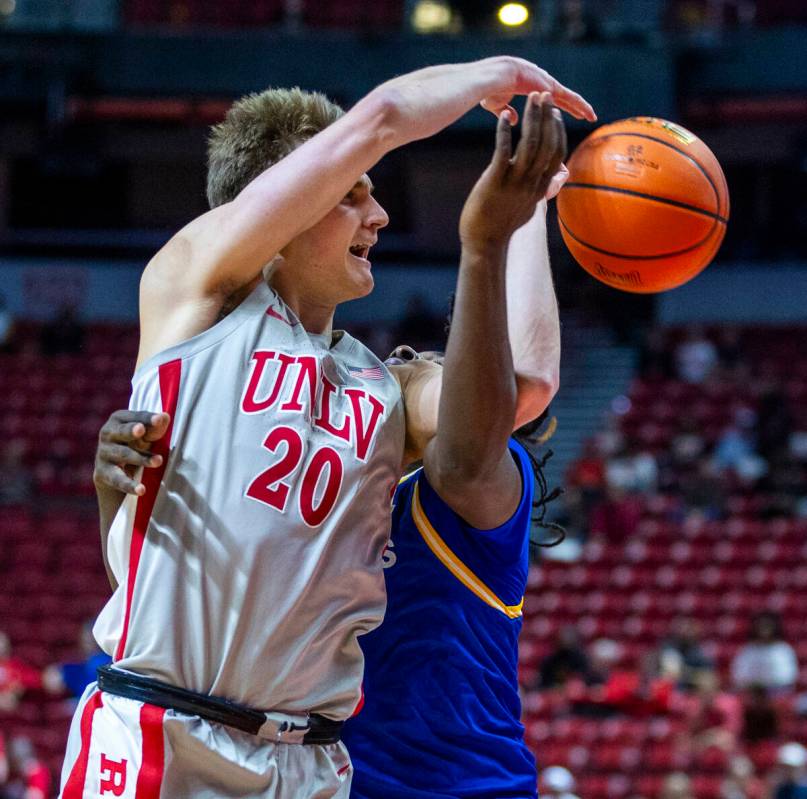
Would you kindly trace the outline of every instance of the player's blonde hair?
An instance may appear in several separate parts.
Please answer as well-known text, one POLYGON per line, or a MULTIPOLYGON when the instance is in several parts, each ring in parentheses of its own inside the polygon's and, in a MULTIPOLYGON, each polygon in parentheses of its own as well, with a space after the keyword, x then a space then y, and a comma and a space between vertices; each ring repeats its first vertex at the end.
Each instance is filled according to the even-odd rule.
POLYGON ((289 89, 272 88, 260 93, 249 94, 234 103, 223 121, 212 128, 208 144, 207 197, 211 208, 233 200, 253 179, 343 115, 344 110, 321 93, 305 91, 296 87, 289 89))

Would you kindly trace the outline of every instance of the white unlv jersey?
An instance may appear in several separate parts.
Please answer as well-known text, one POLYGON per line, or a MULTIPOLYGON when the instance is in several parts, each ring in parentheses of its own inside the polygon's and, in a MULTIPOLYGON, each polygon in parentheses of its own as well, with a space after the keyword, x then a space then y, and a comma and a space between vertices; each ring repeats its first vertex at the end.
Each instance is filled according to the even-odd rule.
POLYGON ((127 496, 112 525, 108 558, 120 585, 96 622, 95 635, 119 667, 199 692, 224 697, 261 709, 320 713, 334 719, 348 718, 360 701, 363 661, 357 637, 379 625, 386 607, 381 557, 389 536, 391 493, 398 479, 404 444, 404 415, 400 387, 385 366, 365 347, 346 333, 336 338, 308 334, 276 293, 263 283, 233 313, 207 331, 150 359, 135 372, 130 408, 170 412, 172 427, 154 451, 165 453, 163 468, 144 470, 145 497, 127 496))

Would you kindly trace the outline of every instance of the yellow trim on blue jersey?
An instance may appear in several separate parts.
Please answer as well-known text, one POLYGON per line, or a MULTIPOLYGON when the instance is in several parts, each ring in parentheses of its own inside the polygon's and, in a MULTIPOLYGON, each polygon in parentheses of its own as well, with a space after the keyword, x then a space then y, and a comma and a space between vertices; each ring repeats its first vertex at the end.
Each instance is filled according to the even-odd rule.
POLYGON ((517 605, 511 606, 505 605, 486 584, 475 575, 456 555, 447 545, 431 524, 422 507, 419 495, 419 484, 415 484, 412 502, 412 518, 418 530, 426 543, 433 553, 458 580, 487 604, 512 619, 521 617, 524 599, 517 605))

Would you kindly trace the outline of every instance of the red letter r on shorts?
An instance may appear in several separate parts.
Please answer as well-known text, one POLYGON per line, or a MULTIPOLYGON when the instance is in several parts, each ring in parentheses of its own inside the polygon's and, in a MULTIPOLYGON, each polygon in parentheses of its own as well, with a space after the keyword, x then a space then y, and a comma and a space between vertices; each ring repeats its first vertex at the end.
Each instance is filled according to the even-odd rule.
POLYGON ((119 762, 108 758, 105 754, 101 754, 100 779, 100 794, 112 793, 115 796, 121 796, 124 792, 126 784, 126 772, 127 760, 124 759, 119 762))

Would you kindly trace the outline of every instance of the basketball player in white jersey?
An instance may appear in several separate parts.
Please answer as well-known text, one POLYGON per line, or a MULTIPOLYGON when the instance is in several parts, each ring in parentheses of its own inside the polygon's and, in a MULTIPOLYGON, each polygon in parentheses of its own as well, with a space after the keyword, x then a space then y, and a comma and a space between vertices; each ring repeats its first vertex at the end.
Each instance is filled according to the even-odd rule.
POLYGON ((180 232, 148 266, 141 285, 141 342, 131 406, 161 408, 170 414, 170 430, 154 446, 162 465, 145 476, 146 496, 127 500, 115 518, 109 541, 109 568, 118 588, 97 622, 96 635, 116 662, 84 696, 72 727, 63 776, 62 796, 326 797, 346 795, 351 765, 339 741, 339 725, 360 702, 361 656, 355 636, 379 623, 384 601, 379 557, 389 533, 388 498, 400 465, 405 438, 400 388, 380 362, 350 336, 330 333, 334 305, 367 292, 373 286, 366 255, 386 217, 361 174, 389 149, 440 130, 479 100, 495 111, 508 107, 511 95, 535 88, 552 88, 557 104, 590 118, 590 107, 530 64, 495 58, 472 66, 431 68, 387 83, 215 209, 180 232), (269 286, 260 279, 262 266, 281 253, 269 286), (216 324, 233 295, 241 304, 216 324))

